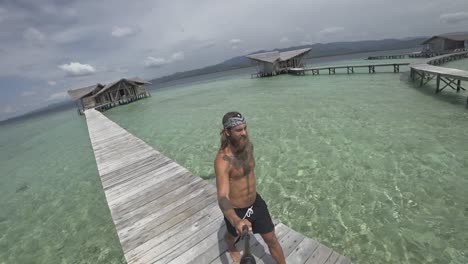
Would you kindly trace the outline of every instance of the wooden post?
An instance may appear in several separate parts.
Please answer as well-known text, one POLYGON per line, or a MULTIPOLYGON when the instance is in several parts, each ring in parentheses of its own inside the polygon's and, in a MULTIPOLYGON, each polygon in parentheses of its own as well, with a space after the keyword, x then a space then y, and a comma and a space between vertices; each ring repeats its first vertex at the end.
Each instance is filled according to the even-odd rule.
POLYGON ((461 88, 460 89, 461 84, 461 80, 457 80, 457 92, 459 92, 461 88))
POLYGON ((421 78, 420 82, 420 86, 424 85, 423 84, 424 77, 425 73, 423 72, 422 72, 420 78, 421 78))
POLYGON ((439 93, 440 83, 440 74, 437 74, 436 87, 436 93, 439 93))

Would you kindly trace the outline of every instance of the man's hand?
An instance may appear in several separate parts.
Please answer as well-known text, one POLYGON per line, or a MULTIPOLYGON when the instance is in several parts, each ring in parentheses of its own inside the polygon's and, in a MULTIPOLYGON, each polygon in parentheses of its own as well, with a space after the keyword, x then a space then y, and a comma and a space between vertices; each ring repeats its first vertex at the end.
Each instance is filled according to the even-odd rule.
POLYGON ((246 225, 248 226, 248 229, 250 233, 252 230, 252 225, 250 221, 246 219, 241 219, 235 223, 235 227, 238 235, 241 236, 243 231, 243 226, 246 225))

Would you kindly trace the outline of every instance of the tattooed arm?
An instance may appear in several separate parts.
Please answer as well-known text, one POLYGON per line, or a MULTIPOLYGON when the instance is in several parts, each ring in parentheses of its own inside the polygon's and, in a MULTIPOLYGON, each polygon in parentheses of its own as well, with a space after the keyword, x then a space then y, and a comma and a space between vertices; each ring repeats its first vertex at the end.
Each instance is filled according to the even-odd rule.
POLYGON ((221 153, 216 156, 214 167, 216 176, 217 193, 218 203, 220 208, 224 215, 234 227, 241 219, 237 215, 233 209, 234 208, 229 198, 229 192, 230 188, 229 183, 229 177, 228 173, 229 169, 229 161, 222 157, 225 156, 221 153))
POLYGON ((224 154, 219 153, 216 158, 214 166, 215 168, 217 191, 218 203, 224 215, 236 230, 239 236, 242 232, 244 224, 248 226, 249 230, 252 230, 252 225, 249 220, 245 219, 241 219, 234 210, 234 207, 229 198, 230 187, 229 176, 230 160, 226 158, 224 154))

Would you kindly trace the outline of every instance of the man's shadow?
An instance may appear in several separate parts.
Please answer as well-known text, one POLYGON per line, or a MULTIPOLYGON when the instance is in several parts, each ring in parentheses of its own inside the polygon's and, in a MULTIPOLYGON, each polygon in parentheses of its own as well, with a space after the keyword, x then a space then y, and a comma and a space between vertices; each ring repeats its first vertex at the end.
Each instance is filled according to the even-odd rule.
MULTIPOLYGON (((250 235, 250 246, 251 252, 257 260, 264 257, 265 263, 270 263, 269 259, 270 260, 274 260, 269 253, 268 248, 261 244, 265 244, 258 241, 262 239, 259 235, 250 235)), ((227 231, 224 221, 222 221, 219 228, 218 233, 218 239, 219 257, 221 264, 228 264, 233 263, 232 259, 227 251, 227 245, 224 239, 224 237, 227 231)), ((241 257, 245 247, 244 240, 240 239, 236 246, 241 252, 241 257)))

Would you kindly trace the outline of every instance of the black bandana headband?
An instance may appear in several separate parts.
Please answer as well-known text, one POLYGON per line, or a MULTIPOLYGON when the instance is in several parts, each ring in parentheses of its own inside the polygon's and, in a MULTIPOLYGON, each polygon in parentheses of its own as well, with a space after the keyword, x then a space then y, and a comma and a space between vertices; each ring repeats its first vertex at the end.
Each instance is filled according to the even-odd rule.
POLYGON ((241 114, 237 114, 236 116, 230 118, 223 124, 224 128, 225 129, 230 129, 241 124, 243 124, 245 123, 245 119, 241 114))

